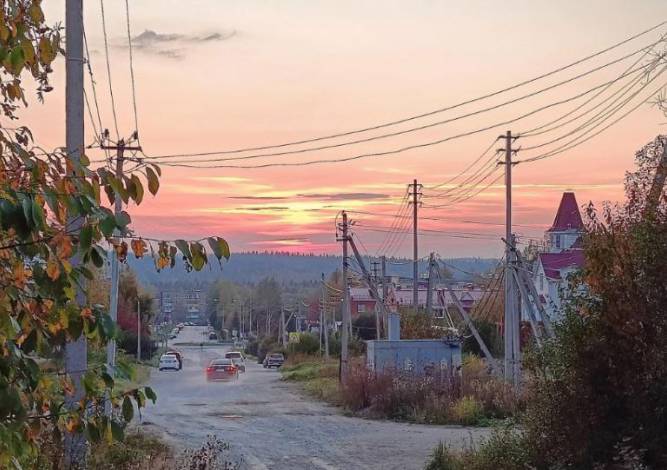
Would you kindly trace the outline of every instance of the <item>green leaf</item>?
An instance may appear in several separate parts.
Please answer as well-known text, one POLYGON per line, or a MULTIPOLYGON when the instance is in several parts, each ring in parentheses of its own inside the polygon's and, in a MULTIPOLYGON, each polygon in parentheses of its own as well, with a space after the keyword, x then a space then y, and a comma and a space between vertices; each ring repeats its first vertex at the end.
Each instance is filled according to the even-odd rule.
POLYGON ((92 244, 93 232, 92 226, 87 225, 81 228, 79 239, 79 249, 81 253, 87 253, 90 249, 92 244))
POLYGON ((106 372, 101 373, 101 377, 103 380, 107 388, 111 389, 115 386, 114 379, 106 372))
POLYGON ((175 240, 174 243, 176 246, 186 258, 190 259, 192 257, 188 243, 184 240, 175 240))
POLYGON ((128 225, 131 223, 131 219, 128 213, 124 211, 121 211, 116 217, 116 221, 118 226, 124 229, 128 225))
POLYGON ((154 391, 151 387, 146 386, 144 389, 145 394, 147 398, 151 400, 154 405, 157 399, 157 396, 154 391))
POLYGON ((124 438, 124 432, 122 426, 118 423, 112 420, 110 424, 111 428, 111 434, 113 438, 117 441, 122 441, 124 438))
POLYGON ((111 237, 116 226, 116 218, 112 215, 110 215, 105 218, 99 223, 99 227, 104 236, 107 238, 111 237))
POLYGON ((223 239, 219 237, 211 237, 207 239, 207 240, 216 258, 220 261, 222 257, 229 260, 230 256, 230 249, 228 243, 223 239))
POLYGON ((37 228, 42 229, 45 227, 45 217, 43 209, 34 199, 32 205, 32 218, 37 228))
POLYGON ((101 437, 100 431, 98 427, 92 422, 87 422, 85 431, 90 441, 96 443, 100 441, 101 437))
POLYGON ((93 264, 98 268, 100 268, 104 266, 104 259, 106 255, 102 249, 102 248, 96 245, 92 249, 90 253, 93 264))
POLYGON ((130 177, 134 185, 135 191, 135 195, 134 199, 136 204, 138 205, 142 202, 144 193, 144 189, 140 179, 135 175, 134 174, 130 177))
POLYGON ((132 419, 134 414, 134 409, 132 401, 130 397, 126 396, 123 401, 122 406, 122 415, 124 420, 129 423, 132 419))
POLYGON ((146 172, 148 183, 148 187, 150 194, 154 195, 158 192, 159 188, 159 180, 157 175, 154 170, 150 167, 146 167, 146 172))

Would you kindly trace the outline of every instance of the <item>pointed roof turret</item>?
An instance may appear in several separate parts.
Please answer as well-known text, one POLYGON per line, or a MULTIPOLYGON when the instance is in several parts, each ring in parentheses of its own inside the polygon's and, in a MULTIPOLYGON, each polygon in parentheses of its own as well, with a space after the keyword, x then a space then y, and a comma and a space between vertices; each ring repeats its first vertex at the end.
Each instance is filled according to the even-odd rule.
POLYGON ((556 215, 553 224, 547 231, 550 232, 555 232, 571 230, 584 230, 584 226, 583 222, 574 193, 572 192, 564 192, 556 215))

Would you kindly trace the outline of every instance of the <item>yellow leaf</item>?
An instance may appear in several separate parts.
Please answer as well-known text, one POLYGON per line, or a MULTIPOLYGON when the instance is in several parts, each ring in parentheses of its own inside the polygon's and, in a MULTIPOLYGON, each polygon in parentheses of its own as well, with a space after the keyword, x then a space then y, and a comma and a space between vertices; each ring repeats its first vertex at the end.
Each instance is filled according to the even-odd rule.
POLYGON ((53 281, 54 281, 59 277, 60 273, 60 269, 56 260, 50 257, 47 263, 46 272, 49 278, 53 281))
POLYGON ((136 258, 142 258, 144 255, 146 251, 146 244, 143 240, 139 239, 137 240, 132 240, 131 244, 132 250, 136 258))

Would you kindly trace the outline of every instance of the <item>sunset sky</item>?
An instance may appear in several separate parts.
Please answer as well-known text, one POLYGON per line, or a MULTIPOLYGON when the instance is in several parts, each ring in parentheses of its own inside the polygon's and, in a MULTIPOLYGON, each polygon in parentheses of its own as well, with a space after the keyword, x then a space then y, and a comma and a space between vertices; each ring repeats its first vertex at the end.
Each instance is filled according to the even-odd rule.
MULTIPOLYGON (((136 0, 130 2, 140 137, 147 155, 204 152, 275 144, 353 130, 426 112, 494 91, 549 71, 611 45, 667 19, 667 4, 664 0, 550 1, 302 1, 136 0)), ((164 167, 159 195, 130 210, 136 232, 147 237, 192 238, 215 235, 226 237, 235 251, 262 249, 338 253, 333 220, 341 208, 374 214, 350 214, 360 224, 354 229, 367 251, 374 253, 388 234, 369 231, 368 226, 390 227, 408 183, 415 177, 426 186, 446 182, 479 156, 505 129, 518 133, 543 124, 573 109, 581 100, 550 109, 513 124, 449 142, 397 154, 336 164, 260 169, 191 169, 164 167)), ((624 171, 632 169, 634 152, 664 130, 665 116, 649 105, 645 105, 594 139, 558 156, 514 167, 514 220, 521 235, 539 238, 552 221, 563 190, 574 190, 580 203, 622 200, 624 171)), ((444 257, 499 255, 505 210, 502 179, 472 200, 446 207, 421 209, 423 216, 448 220, 422 220, 421 227, 448 233, 427 232, 421 239, 420 256, 435 250, 444 257)), ((639 57, 635 56, 577 81, 507 107, 414 133, 339 148, 249 161, 255 163, 335 158, 393 149, 439 139, 503 121, 573 95, 617 77, 639 57)), ((111 75, 121 136, 134 131, 124 1, 105 1, 110 53, 111 75)), ((323 143, 336 143, 435 122, 490 106, 552 84, 611 61, 651 43, 667 31, 667 25, 589 62, 501 96, 395 127, 323 143)), ((22 116, 42 145, 56 147, 64 142, 64 60, 55 67, 54 90, 42 106, 34 100, 22 116)), ((85 21, 103 124, 115 135, 109 95, 99 1, 85 1, 85 21)), ((574 123, 550 133, 518 140, 515 145, 525 148, 554 140, 578 125, 574 123)), ((46 16, 54 23, 64 18, 64 1, 45 1, 46 16)), ((517 159, 532 157, 569 141, 564 139, 537 149, 519 151, 517 159)), ((411 254, 410 236, 394 241, 392 250, 399 255, 411 254)), ((662 75, 628 105, 627 110, 666 82, 662 75)), ((425 190, 424 204, 444 204, 448 199, 432 199, 425 190)), ((90 123, 86 121, 87 135, 92 138, 90 123)), ((103 156, 93 149, 92 158, 103 156)))

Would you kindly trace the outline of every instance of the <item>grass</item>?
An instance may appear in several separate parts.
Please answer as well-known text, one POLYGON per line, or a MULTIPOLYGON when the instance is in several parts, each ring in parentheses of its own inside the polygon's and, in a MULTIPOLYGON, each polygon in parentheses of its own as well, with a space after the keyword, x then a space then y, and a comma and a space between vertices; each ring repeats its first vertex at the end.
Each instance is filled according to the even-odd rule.
POLYGON ((345 386, 341 387, 338 381, 338 360, 324 361, 320 356, 292 355, 281 369, 283 380, 299 383, 305 393, 315 398, 343 408, 351 414, 371 418, 430 424, 456 424, 470 426, 487 426, 500 423, 508 423, 522 408, 522 400, 505 383, 490 375, 478 358, 468 358, 464 364, 463 376, 450 376, 446 373, 427 377, 392 373, 377 374, 367 371, 358 357, 351 364, 351 373, 345 386))
POLYGON ((338 378, 338 360, 332 359, 327 361, 317 356, 297 355, 293 355, 288 358, 286 365, 280 368, 283 380, 300 383, 304 391, 315 398, 338 406, 342 403, 338 378))

